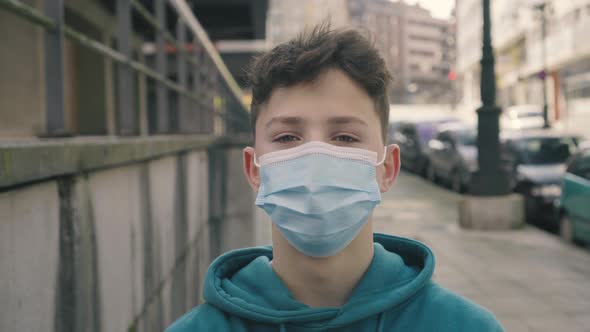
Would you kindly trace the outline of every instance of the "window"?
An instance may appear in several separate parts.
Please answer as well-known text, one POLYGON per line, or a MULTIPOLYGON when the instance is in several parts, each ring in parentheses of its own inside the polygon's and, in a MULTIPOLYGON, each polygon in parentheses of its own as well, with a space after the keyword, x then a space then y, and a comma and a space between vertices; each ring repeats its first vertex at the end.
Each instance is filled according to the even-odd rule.
POLYGON ((396 137, 399 142, 408 146, 414 146, 416 143, 416 137, 415 139, 416 133, 415 128, 413 124, 404 124, 400 129, 400 136, 396 137))
POLYGON ((466 129, 464 130, 458 130, 454 132, 454 136, 455 136, 458 143, 463 146, 476 146, 477 140, 477 135, 475 130, 466 129))
POLYGON ((517 148, 520 158, 524 164, 550 164, 565 163, 570 158, 572 154, 577 148, 573 137, 535 137, 518 140, 516 149, 517 148))
POLYGON ((430 51, 416 50, 410 50, 410 54, 412 55, 425 56, 431 57, 434 56, 434 52, 430 51))
POLYGON ((403 130, 403 133, 407 136, 415 136, 415 132, 416 132, 414 125, 410 124, 406 126, 405 126, 403 130))
POLYGON ((441 142, 445 142, 450 143, 451 139, 449 134, 446 132, 442 132, 438 135, 437 139, 441 141, 441 142))
POLYGON ((584 155, 580 156, 573 161, 568 168, 568 172, 581 177, 587 180, 590 180, 590 151, 584 155))
POLYGON ((408 37, 412 40, 420 42, 427 42, 440 43, 442 39, 429 36, 424 36, 420 35, 410 34, 408 37))
POLYGON ((455 145, 454 140, 452 136, 449 132, 441 132, 438 139, 444 144, 450 146, 448 147, 452 147, 455 145))
POLYGON ((587 164, 585 168, 580 168, 575 170, 575 174, 574 172, 573 174, 581 177, 585 179, 590 181, 590 165, 587 164))

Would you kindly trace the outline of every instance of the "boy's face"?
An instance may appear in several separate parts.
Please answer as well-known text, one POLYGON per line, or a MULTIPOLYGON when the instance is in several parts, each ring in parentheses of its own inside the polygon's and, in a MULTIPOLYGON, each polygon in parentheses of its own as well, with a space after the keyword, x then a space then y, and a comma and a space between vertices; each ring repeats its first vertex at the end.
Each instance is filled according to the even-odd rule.
MULTIPOLYGON (((378 152, 378 160, 382 160, 384 147, 379 118, 375 111, 372 99, 352 80, 343 72, 335 68, 324 73, 314 83, 300 84, 292 87, 275 89, 270 98, 260 111, 256 123, 255 147, 244 148, 244 169, 249 182, 256 192, 260 183, 258 169, 253 163, 254 153, 258 156, 271 152, 295 147, 311 141, 320 141, 338 146, 359 148, 378 152)), ((397 146, 389 146, 385 162, 377 168, 377 179, 381 192, 389 190, 399 172, 399 150, 397 146)))

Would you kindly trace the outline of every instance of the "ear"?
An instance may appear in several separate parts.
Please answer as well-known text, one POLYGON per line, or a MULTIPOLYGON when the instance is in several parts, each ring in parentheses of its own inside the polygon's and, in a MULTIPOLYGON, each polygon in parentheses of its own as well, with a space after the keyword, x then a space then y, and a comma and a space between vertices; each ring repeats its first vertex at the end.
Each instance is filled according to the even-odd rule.
POLYGON ((260 182, 259 171, 258 167, 254 164, 255 152, 254 147, 246 147, 243 151, 243 165, 245 176, 253 190, 256 192, 258 191, 260 182))
POLYGON ((384 163, 379 167, 383 167, 383 171, 378 172, 379 176, 378 183, 379 183, 380 191, 383 193, 389 191, 399 174, 400 170, 400 150, 398 146, 394 144, 387 146, 387 154, 384 163))

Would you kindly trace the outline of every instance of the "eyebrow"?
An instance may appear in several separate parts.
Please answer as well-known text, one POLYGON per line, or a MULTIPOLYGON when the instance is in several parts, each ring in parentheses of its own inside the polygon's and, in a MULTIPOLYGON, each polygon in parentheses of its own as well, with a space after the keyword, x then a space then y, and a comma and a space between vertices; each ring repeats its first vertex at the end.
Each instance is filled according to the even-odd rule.
POLYGON ((304 122, 304 120, 300 117, 280 116, 276 116, 278 117, 273 117, 271 120, 266 123, 265 127, 268 128, 274 124, 275 123, 279 123, 289 125, 298 125, 304 122))
POLYGON ((369 126, 366 122, 359 118, 352 116, 344 116, 342 117, 335 117, 328 119, 328 123, 333 124, 342 124, 355 123, 360 124, 365 126, 369 126))
MULTIPOLYGON (((274 124, 277 123, 288 125, 300 125, 306 121, 303 118, 294 116, 278 116, 274 117, 266 123, 265 127, 268 128, 274 124)), ((359 118, 352 116, 343 116, 339 117, 333 117, 328 119, 327 122, 330 124, 344 124, 355 123, 367 126, 369 125, 366 122, 359 118)))

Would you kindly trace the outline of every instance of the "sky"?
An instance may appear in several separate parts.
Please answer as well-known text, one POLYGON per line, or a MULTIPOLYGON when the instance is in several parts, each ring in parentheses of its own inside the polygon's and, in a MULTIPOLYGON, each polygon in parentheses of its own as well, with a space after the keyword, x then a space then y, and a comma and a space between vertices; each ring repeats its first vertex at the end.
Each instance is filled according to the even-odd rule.
POLYGON ((421 6, 427 9, 431 12, 434 17, 441 18, 445 19, 450 17, 450 13, 454 6, 455 0, 405 0, 406 3, 410 4, 414 4, 418 2, 421 6))

